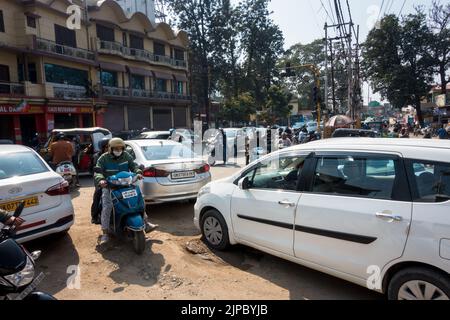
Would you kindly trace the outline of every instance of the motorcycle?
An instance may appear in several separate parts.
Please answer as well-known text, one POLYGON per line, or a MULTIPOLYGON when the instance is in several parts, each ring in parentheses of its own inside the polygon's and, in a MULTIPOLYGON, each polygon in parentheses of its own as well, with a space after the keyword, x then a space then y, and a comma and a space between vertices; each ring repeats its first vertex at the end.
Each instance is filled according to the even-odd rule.
MULTIPOLYGON (((13 300, 38 301, 57 300, 49 294, 36 291, 37 286, 40 284, 45 276, 41 273, 35 277, 35 262, 39 257, 42 252, 38 251, 30 253, 22 246, 18 245, 13 238, 16 230, 16 226, 4 226, 0 231, 0 300, 13 300)), ((20 217, 26 202, 22 202, 17 208, 14 213, 14 217, 20 217)))
POLYGON ((113 204, 113 212, 111 220, 111 228, 116 236, 122 237, 127 237, 133 241, 133 247, 136 253, 140 255, 144 252, 146 239, 144 229, 145 231, 145 223, 144 219, 145 207, 145 203, 139 187, 137 184, 138 178, 136 174, 128 172, 121 172, 116 175, 107 178, 113 204))
POLYGON ((62 176, 69 184, 70 188, 74 185, 77 172, 75 167, 72 162, 68 161, 65 161, 58 164, 57 164, 55 172, 62 176))

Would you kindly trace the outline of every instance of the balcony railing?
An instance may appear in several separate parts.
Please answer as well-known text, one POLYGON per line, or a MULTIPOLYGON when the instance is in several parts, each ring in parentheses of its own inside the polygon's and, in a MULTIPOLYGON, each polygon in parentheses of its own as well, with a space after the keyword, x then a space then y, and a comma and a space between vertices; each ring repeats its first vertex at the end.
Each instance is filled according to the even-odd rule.
POLYGON ((25 93, 25 88, 23 84, 17 83, 6 82, 0 81, 0 94, 15 95, 24 95, 25 93))
POLYGON ((146 50, 126 47, 120 43, 116 42, 106 41, 98 39, 97 43, 97 47, 99 52, 116 54, 125 57, 131 57, 138 60, 153 63, 157 63, 186 69, 187 65, 186 61, 173 59, 167 56, 160 55, 156 55, 151 52, 146 50))
POLYGON ((77 48, 72 47, 58 44, 52 41, 40 38, 36 38, 37 48, 35 49, 42 51, 65 56, 82 59, 86 60, 95 61, 95 53, 91 51, 85 49, 77 48))
POLYGON ((85 87, 81 86, 70 85, 64 84, 60 84, 52 83, 54 92, 54 97, 56 98, 70 100, 82 100, 87 98, 86 89, 85 87))
POLYGON ((125 88, 117 87, 103 86, 103 94, 104 96, 123 97, 129 97, 129 89, 125 88))
POLYGON ((146 99, 173 100, 182 100, 187 101, 191 99, 191 96, 174 93, 155 91, 140 89, 131 89, 126 88, 116 87, 103 86, 103 96, 108 97, 121 97, 125 98, 146 99))

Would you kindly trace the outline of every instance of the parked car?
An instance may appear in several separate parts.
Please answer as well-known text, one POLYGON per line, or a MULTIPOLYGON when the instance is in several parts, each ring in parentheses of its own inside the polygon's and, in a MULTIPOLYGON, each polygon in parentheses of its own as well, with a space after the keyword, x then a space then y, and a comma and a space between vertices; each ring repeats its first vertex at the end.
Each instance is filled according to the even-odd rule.
POLYGON ((199 157, 193 153, 191 149, 177 142, 166 140, 134 140, 126 142, 127 150, 132 156, 138 164, 144 167, 143 180, 141 187, 146 204, 151 204, 195 199, 199 190, 205 185, 211 181, 210 166, 199 157))
POLYGON ((332 137, 333 138, 354 137, 360 137, 375 138, 379 136, 378 132, 376 131, 371 130, 353 129, 336 129, 333 134, 332 137))
POLYGON ((13 144, 15 143, 11 140, 5 139, 0 139, 0 145, 4 145, 13 144))
POLYGON ((194 224, 201 230, 207 244, 213 249, 222 250, 231 245, 240 243, 372 289, 387 294, 389 299, 450 299, 450 293, 450 160, 450 141, 365 139, 344 139, 323 140, 289 148, 264 157, 231 177, 210 183, 200 190, 195 208, 194 224))
POLYGON ((5 145, 0 147, 0 208, 11 212, 15 210, 21 201, 25 201, 25 207, 21 216, 26 222, 19 227, 15 237, 20 243, 55 233, 67 232, 74 223, 74 212, 69 191, 69 185, 59 174, 55 173, 43 159, 33 149, 20 145, 5 145))
POLYGON ((147 132, 143 132, 137 136, 129 140, 144 140, 148 139, 155 140, 167 140, 169 139, 171 135, 169 131, 149 131, 147 132))
POLYGON ((96 153, 100 152, 99 144, 102 139, 107 138, 112 139, 112 133, 107 129, 95 127, 96 128, 86 128, 64 129, 54 129, 46 143, 40 151, 40 155, 47 161, 51 160, 49 153, 49 147, 56 140, 56 136, 60 133, 63 133, 70 140, 77 139, 76 146, 79 150, 79 155, 76 163, 74 164, 77 166, 79 175, 93 174, 93 168, 95 165, 93 160, 96 153))
POLYGON ((311 121, 306 124, 306 128, 309 133, 312 132, 316 132, 318 130, 318 126, 317 122, 313 121, 311 121))

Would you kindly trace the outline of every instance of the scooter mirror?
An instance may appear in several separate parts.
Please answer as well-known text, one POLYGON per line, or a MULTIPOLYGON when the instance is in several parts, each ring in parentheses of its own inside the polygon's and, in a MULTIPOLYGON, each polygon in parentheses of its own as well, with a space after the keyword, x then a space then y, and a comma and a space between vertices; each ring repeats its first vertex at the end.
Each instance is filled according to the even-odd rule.
POLYGON ((37 250, 39 251, 35 251, 30 254, 33 260, 36 261, 40 256, 42 252, 43 251, 37 250))

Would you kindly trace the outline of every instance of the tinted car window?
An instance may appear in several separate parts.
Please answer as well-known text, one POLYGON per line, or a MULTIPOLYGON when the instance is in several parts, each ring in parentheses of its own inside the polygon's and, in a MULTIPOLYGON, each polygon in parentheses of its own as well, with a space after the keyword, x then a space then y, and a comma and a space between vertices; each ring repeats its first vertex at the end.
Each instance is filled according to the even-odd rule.
POLYGON ((392 199, 393 190, 396 177, 395 160, 391 159, 382 159, 378 158, 374 159, 361 157, 357 158, 341 156, 343 157, 320 157, 317 162, 313 180, 312 192, 332 194, 333 195, 354 196, 358 196, 379 199, 392 199))
POLYGON ((161 146, 147 146, 141 147, 143 153, 146 159, 147 160, 151 160, 155 161, 158 160, 181 159, 190 159, 195 158, 195 154, 188 148, 182 145, 163 145, 161 146))
POLYGON ((31 152, 19 152, 15 153, 5 154, 0 157, 0 180, 10 178, 16 176, 24 176, 36 174, 45 172, 49 171, 40 158, 35 154, 31 152))
POLYGON ((415 201, 422 202, 444 202, 450 200, 450 164, 446 163, 430 163, 417 161, 413 161, 413 167, 414 175, 416 183, 418 195, 418 199, 415 201))
POLYGON ((293 191, 297 191, 298 179, 304 164, 305 158, 304 156, 294 156, 292 157, 284 157, 276 158, 267 162, 259 163, 256 168, 247 173, 245 176, 249 177, 250 189, 271 189, 293 191))

